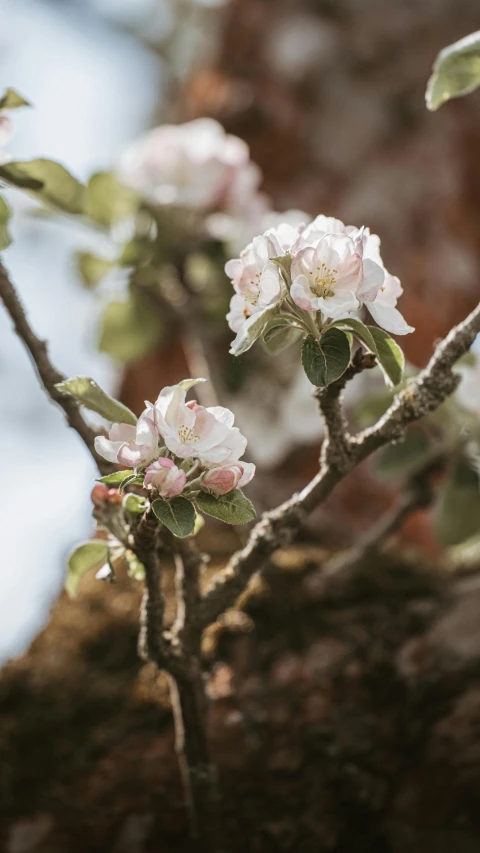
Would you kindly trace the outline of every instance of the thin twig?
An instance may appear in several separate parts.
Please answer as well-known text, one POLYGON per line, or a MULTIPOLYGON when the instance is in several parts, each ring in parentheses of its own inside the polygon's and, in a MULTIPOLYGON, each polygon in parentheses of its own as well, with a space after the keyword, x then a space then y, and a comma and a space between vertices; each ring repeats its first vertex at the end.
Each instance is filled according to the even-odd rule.
POLYGON ((258 571, 275 550, 291 542, 306 517, 324 501, 343 477, 379 448, 402 438, 409 424, 438 408, 458 386, 461 376, 453 371, 456 361, 469 349, 480 330, 480 304, 464 321, 455 327, 439 345, 426 368, 399 393, 390 407, 377 424, 354 437, 342 437, 342 444, 338 457, 334 450, 336 436, 332 433, 329 438, 333 447, 322 461, 320 471, 299 495, 295 495, 275 510, 265 513, 253 530, 245 547, 233 556, 222 574, 215 579, 205 593, 202 608, 202 623, 206 626, 216 620, 221 613, 232 606, 254 573, 258 571))
POLYGON ((93 457, 101 473, 106 474, 114 470, 114 466, 102 459, 95 451, 94 442, 97 432, 88 425, 81 414, 79 406, 72 396, 60 392, 55 386, 66 379, 52 364, 49 358, 47 345, 43 340, 39 339, 33 331, 28 321, 22 304, 4 266, 0 262, 0 298, 3 302, 5 309, 12 319, 15 331, 26 347, 34 363, 43 388, 52 401, 57 404, 63 409, 69 425, 78 433, 93 457))
POLYGON ((135 554, 144 567, 145 571, 145 584, 140 617, 139 654, 142 659, 154 661, 160 667, 165 666, 167 656, 165 642, 163 635, 165 608, 165 600, 161 584, 161 572, 157 546, 158 522, 152 510, 148 509, 143 516, 135 531, 133 549, 135 554))

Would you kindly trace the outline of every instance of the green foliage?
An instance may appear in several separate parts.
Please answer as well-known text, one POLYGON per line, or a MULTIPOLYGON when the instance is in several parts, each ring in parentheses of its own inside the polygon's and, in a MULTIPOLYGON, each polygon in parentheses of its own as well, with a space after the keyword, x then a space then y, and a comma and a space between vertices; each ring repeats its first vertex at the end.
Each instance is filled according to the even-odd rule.
POLYGON ((126 477, 130 476, 131 472, 130 470, 124 470, 115 472, 97 479, 97 481, 113 487, 118 485, 124 481, 126 477))
POLYGON ((141 300, 132 297, 125 301, 115 301, 108 304, 104 312, 100 333, 99 349, 123 364, 127 364, 140 360, 158 344, 162 338, 164 327, 157 311, 150 308, 141 300))
POLYGON ((253 344, 260 336, 263 332, 267 324, 278 312, 278 306, 270 306, 255 314, 243 325, 231 346, 230 353, 237 356, 249 350, 253 344))
POLYGON ((428 83, 426 93, 426 101, 428 109, 434 111, 450 99, 470 93, 480 85, 480 30, 448 46, 439 53, 433 65, 433 72, 428 83))
POLYGON ((81 580, 86 573, 107 561, 109 549, 106 542, 99 540, 95 540, 84 543, 73 550, 68 559, 68 571, 65 583, 65 588, 70 597, 75 597, 81 580))
POLYGON ((11 214, 11 211, 9 206, 2 196, 0 196, 0 251, 2 251, 10 245, 11 241, 9 230, 9 222, 11 214))
POLYGON ((169 500, 159 498, 153 501, 152 508, 158 519, 169 529, 171 533, 177 537, 182 538, 192 535, 195 529, 195 509, 192 503, 185 498, 180 496, 169 500))
POLYGON ((350 361, 350 342, 345 332, 337 328, 331 328, 317 341, 311 334, 305 338, 302 349, 302 363, 306 374, 311 383, 317 387, 325 387, 343 375, 350 361))
POLYGON ((28 190, 41 202, 67 213, 74 214, 83 214, 85 207, 85 187, 62 166, 54 161, 42 158, 23 162, 10 162, 0 166, 0 178, 15 187, 28 190))
POLYGON ((85 213, 94 221, 108 228, 118 222, 131 216, 138 207, 138 198, 134 192, 123 186, 111 172, 98 172, 91 177, 86 188, 85 213))
POLYGON ((380 479, 385 480, 410 477, 418 470, 428 455, 431 447, 430 441, 424 431, 412 426, 407 432, 403 440, 386 446, 378 452, 375 462, 375 470, 380 479))
POLYGON ((143 514, 147 507, 147 503, 145 498, 132 493, 128 493, 124 498, 122 504, 124 510, 131 513, 136 514, 143 514))
POLYGON ((136 426, 137 418, 127 407, 104 392, 97 384, 94 380, 88 377, 75 377, 57 384, 55 387, 60 391, 64 393, 68 393, 75 397, 85 408, 95 412, 111 422, 120 422, 136 426))
POLYGON ((451 474, 442 487, 434 513, 434 523, 437 536, 441 544, 447 546, 457 545, 478 533, 480 529, 480 492, 478 474, 464 457, 459 457, 451 474))
POLYGON ((232 525, 243 524, 248 523, 254 519, 256 514, 252 503, 243 493, 240 489, 235 489, 227 494, 218 497, 202 491, 197 497, 196 502, 199 509, 206 514, 232 525))
POLYGON ((87 288, 91 289, 97 286, 104 276, 115 266, 114 262, 100 257, 88 252, 76 252, 76 266, 81 279, 87 288))
POLYGON ((294 327, 288 318, 277 317, 270 321, 266 327, 263 336, 264 346, 269 353, 274 355, 293 345, 299 339, 302 334, 301 330, 294 327))
POLYGON ((396 386, 402 381, 405 364, 405 360, 403 352, 399 345, 383 330, 377 327, 369 326, 368 328, 375 342, 377 359, 384 375, 387 385, 396 386))
POLYGON ((0 110, 4 111, 5 110, 16 109, 25 106, 32 106, 22 95, 12 88, 7 88, 4 94, 0 99, 0 110))
POLYGON ((122 494, 127 486, 133 483, 138 480, 136 474, 131 471, 129 471, 126 477, 120 483, 118 488, 119 494, 122 494))

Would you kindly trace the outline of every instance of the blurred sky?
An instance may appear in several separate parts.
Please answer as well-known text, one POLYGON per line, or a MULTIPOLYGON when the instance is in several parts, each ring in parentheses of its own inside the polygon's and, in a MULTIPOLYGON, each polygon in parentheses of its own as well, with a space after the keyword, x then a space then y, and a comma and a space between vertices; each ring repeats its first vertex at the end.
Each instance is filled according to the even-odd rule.
MULTIPOLYGON (((143 26, 154 21, 159 31, 167 23, 157 0, 2 0, 0 11, 0 52, 1 88, 16 87, 35 107, 11 114, 18 129, 8 151, 16 159, 44 156, 62 161, 76 175, 83 178, 96 169, 109 166, 123 144, 151 124, 161 93, 161 70, 158 58, 128 31, 134 25, 143 26)), ((0 499, 1 550, 0 575, 0 662, 23 651, 48 617, 48 612, 63 583, 66 554, 75 543, 89 536, 92 528, 89 495, 95 472, 94 464, 75 433, 66 428, 62 413, 45 399, 22 345, 12 332, 9 318, 0 310, 0 443, 3 448, 0 499)), ((66 375, 91 374, 106 388, 115 389, 115 375, 111 362, 93 348, 93 327, 98 311, 91 296, 76 282, 72 262, 73 250, 83 246, 75 224, 49 222, 31 216, 31 206, 16 192, 8 195, 15 208, 12 245, 3 258, 26 306, 34 330, 49 341, 52 361, 66 375)))

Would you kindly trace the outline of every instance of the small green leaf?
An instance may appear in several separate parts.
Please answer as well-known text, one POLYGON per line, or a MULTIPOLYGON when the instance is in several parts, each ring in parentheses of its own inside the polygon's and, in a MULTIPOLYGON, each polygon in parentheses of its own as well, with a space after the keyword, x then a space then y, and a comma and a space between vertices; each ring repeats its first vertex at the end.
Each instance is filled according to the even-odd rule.
POLYGON ((197 496, 196 501, 199 509, 203 512, 226 523, 235 525, 248 523, 254 519, 256 515, 252 502, 246 497, 240 489, 236 489, 226 494, 218 497, 208 493, 202 492, 197 496))
POLYGON ((230 352, 233 355, 238 356, 250 349, 253 344, 260 336, 263 332, 267 324, 278 312, 278 306, 274 305, 252 315, 243 325, 231 345, 230 352))
POLYGON ((195 527, 195 509, 192 503, 184 497, 177 497, 167 501, 161 498, 154 500, 152 504, 152 509, 159 520, 177 537, 183 538, 193 534, 195 527))
POLYGON ((339 329, 330 328, 318 342, 312 335, 307 336, 302 346, 302 363, 306 374, 311 383, 317 387, 325 387, 343 375, 350 361, 350 343, 346 334, 339 329))
POLYGON ((125 301, 115 301, 108 304, 104 312, 100 333, 99 347, 101 351, 106 353, 123 364, 128 364, 140 360, 147 354, 161 341, 164 329, 163 323, 157 311, 153 310, 142 301, 132 298, 125 301))
POLYGON ((12 88, 7 88, 4 95, 0 99, 0 110, 16 109, 25 106, 31 106, 30 102, 25 99, 22 95, 12 88))
POLYGON ((112 172, 100 172, 93 175, 89 180, 86 190, 85 212, 92 220, 108 227, 132 215, 138 206, 138 198, 134 192, 121 184, 112 172))
POLYGON ((433 66, 433 72, 428 82, 426 93, 426 101, 428 109, 433 111, 438 109, 442 104, 453 98, 470 93, 480 85, 480 30, 465 37, 445 48, 438 54, 433 66))
POLYGON ((375 462, 375 471, 380 480, 386 480, 399 478, 404 479, 413 475, 427 458, 432 444, 422 429, 411 427, 402 441, 388 445, 378 452, 375 462))
POLYGON ((135 473, 129 472, 129 474, 123 479, 118 488, 119 494, 123 494, 126 487, 131 484, 138 479, 135 473))
POLYGON ((480 532, 480 493, 478 475, 465 458, 459 458, 451 475, 443 485, 434 512, 434 525, 440 544, 447 546, 457 545, 480 532))
POLYGON ((395 386, 402 381, 405 362, 404 354, 400 346, 383 330, 377 327, 367 326, 374 340, 376 347, 376 355, 386 381, 388 385, 395 386))
POLYGON ((68 559, 68 571, 65 583, 65 588, 70 597, 75 597, 77 593, 80 581, 85 574, 99 565, 99 564, 108 560, 108 544, 100 540, 95 540, 84 543, 73 550, 68 559))
POLYGON ((263 336, 263 340, 265 348, 270 354, 274 355, 293 345, 302 335, 302 331, 292 325, 288 319, 279 317, 278 319, 274 319, 268 323, 263 336))
POLYGON ((147 507, 147 503, 145 499, 135 494, 132 493, 125 495, 122 504, 124 510, 136 514, 143 514, 147 507))
POLYGON ((19 161, 6 163, 0 166, 0 178, 19 188, 31 190, 37 199, 64 212, 75 214, 83 214, 85 205, 85 187, 57 162, 42 158, 23 162, 19 161))
POLYGON ((129 576, 135 580, 139 581, 144 580, 145 576, 145 570, 143 565, 132 551, 126 549, 125 554, 125 558, 127 565, 127 572, 129 576))
POLYGON ((126 477, 130 476, 132 472, 129 470, 124 470, 122 471, 118 471, 113 473, 97 479, 96 481, 103 483, 110 486, 116 486, 123 482, 126 477))
POLYGON ((10 245, 11 241, 9 230, 9 222, 11 214, 11 211, 9 206, 2 196, 0 196, 0 251, 2 251, 10 245))
POLYGON ((75 377, 56 384, 55 387, 62 392, 71 394, 86 408, 97 413, 109 421, 136 425, 137 419, 135 415, 127 407, 104 392, 97 384, 94 380, 88 377, 75 377))
POLYGON ((100 257, 88 252, 76 252, 76 263, 79 274, 83 282, 87 288, 91 289, 97 286, 103 277, 115 266, 114 262, 100 257))

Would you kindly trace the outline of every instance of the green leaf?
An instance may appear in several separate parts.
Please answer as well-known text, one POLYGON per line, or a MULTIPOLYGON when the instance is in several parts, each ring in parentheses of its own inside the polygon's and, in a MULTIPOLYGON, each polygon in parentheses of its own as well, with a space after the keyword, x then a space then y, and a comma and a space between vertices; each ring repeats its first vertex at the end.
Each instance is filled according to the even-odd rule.
POLYGON ((31 190, 37 199, 64 212, 75 214, 83 214, 85 206, 85 187, 62 166, 56 162, 46 159, 34 159, 36 160, 10 162, 0 166, 0 178, 19 188, 31 190))
POLYGON ((453 98, 470 93, 480 85, 480 30, 458 41, 443 49, 438 55, 433 66, 433 72, 428 82, 426 93, 426 103, 429 110, 435 111, 444 103, 453 98))
POLYGON ((274 355, 293 345, 302 336, 302 331, 292 325, 291 321, 286 318, 279 317, 267 323, 263 338, 265 348, 270 354, 274 355))
POLYGON ((31 106, 30 102, 25 99, 22 95, 12 88, 7 88, 4 95, 0 99, 0 110, 16 109, 25 106, 31 106))
POLYGON ((78 272, 83 282, 87 288, 91 289, 97 286, 101 280, 115 265, 115 263, 107 259, 102 258, 89 252, 77 252, 75 257, 78 272))
POLYGON ((330 328, 318 342, 311 334, 305 338, 302 349, 302 363, 306 374, 311 383, 317 387, 325 387, 343 375, 350 361, 350 343, 346 334, 339 329, 330 328))
POLYGON ((380 450, 375 461, 375 470, 378 477, 382 480, 386 480, 400 478, 404 479, 413 475, 426 459, 430 451, 431 445, 424 431, 418 428, 411 427, 407 432, 403 440, 387 446, 380 450))
POLYGON ((230 352, 233 355, 238 356, 249 350, 255 341, 259 338, 268 322, 278 313, 278 305, 274 305, 252 315, 243 325, 231 345, 230 352))
POLYGON ((374 340, 376 347, 376 353, 378 361, 388 385, 392 386, 396 386, 402 381, 405 362, 404 354, 400 346, 383 330, 377 327, 369 326, 368 328, 374 340))
POLYGON ((75 597, 77 593, 80 581, 85 574, 99 565, 99 564, 108 560, 108 544, 100 540, 95 540, 84 543, 73 550, 68 559, 68 571, 65 583, 65 588, 70 597, 75 597))
POLYGON ((75 377, 54 385, 60 391, 71 394, 86 408, 97 413, 109 421, 136 425, 137 419, 135 415, 127 407, 104 392, 97 384, 94 380, 88 377, 75 377))
POLYGON ((123 493, 126 487, 138 479, 135 473, 129 472, 129 474, 123 479, 118 488, 119 494, 123 493))
POLYGON ((100 478, 97 478, 96 482, 100 482, 110 486, 116 486, 123 482, 126 477, 130 476, 131 472, 130 470, 124 470, 122 471, 118 471, 100 478))
POLYGON ((449 546, 458 544, 477 534, 480 530, 480 493, 478 475, 465 458, 459 458, 451 475, 443 485, 434 512, 434 525, 439 542, 443 545, 449 546))
POLYGON ((139 561, 134 553, 129 550, 125 550, 125 558, 127 565, 127 572, 129 576, 135 580, 139 581, 144 580, 145 576, 145 570, 143 564, 139 561))
POLYGON ((158 312, 137 299, 131 298, 126 301, 115 301, 108 304, 103 315, 99 344, 99 349, 123 364, 127 364, 140 360, 154 348, 161 340, 164 328, 158 312))
POLYGON ((195 527, 195 509, 192 503, 184 497, 176 497, 168 501, 161 498, 154 500, 152 504, 152 509, 159 520, 177 537, 183 538, 193 534, 195 527))
POLYGON ((123 186, 111 172, 100 172, 93 175, 90 179, 86 189, 85 212, 94 221, 108 227, 132 215, 138 206, 138 197, 133 191, 123 186))
POLYGON ((9 206, 2 196, 0 196, 0 251, 2 251, 10 245, 11 241, 9 230, 9 222, 11 214, 11 211, 9 206))
POLYGON ((143 514, 147 507, 147 503, 145 499, 138 495, 132 493, 125 495, 122 504, 124 510, 136 514, 143 514))
POLYGON ((369 327, 359 320, 354 318, 347 318, 342 320, 336 321, 333 325, 334 328, 339 328, 350 332, 374 354, 377 355, 377 347, 371 332, 371 327, 369 327))
POLYGON ((218 497, 208 493, 202 492, 195 498, 199 509, 203 512, 226 523, 235 525, 248 523, 254 519, 256 515, 252 502, 246 497, 240 489, 236 489, 226 494, 218 497))

